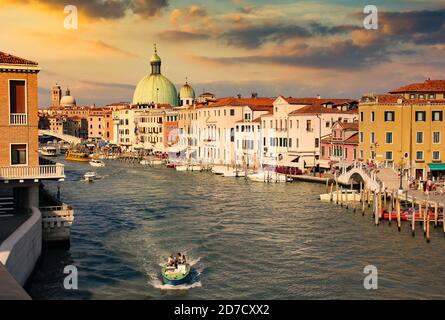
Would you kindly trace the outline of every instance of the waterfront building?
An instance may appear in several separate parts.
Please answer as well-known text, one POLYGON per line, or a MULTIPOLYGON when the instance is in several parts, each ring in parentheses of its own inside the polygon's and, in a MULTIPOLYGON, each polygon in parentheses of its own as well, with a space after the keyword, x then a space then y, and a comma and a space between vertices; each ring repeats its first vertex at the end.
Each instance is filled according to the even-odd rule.
POLYGON ((112 110, 108 108, 91 108, 88 117, 88 139, 95 141, 110 141, 113 136, 113 129, 114 125, 112 115, 112 110))
POLYGON ((305 169, 311 169, 315 167, 319 167, 320 149, 320 141, 322 137, 330 133, 331 128, 334 122, 341 121, 354 122, 357 118, 356 108, 357 102, 350 99, 321 99, 321 97, 309 98, 288 98, 280 96, 274 101, 273 108, 273 113, 262 116, 261 120, 263 132, 264 164, 294 168, 305 169))
MULTIPOLYGON (((168 152, 169 140, 167 129, 170 133, 177 128, 173 125, 175 124, 176 113, 170 105, 164 104, 166 105, 155 105, 142 110, 136 114, 135 118, 136 128, 135 134, 136 138, 136 144, 134 147, 137 149, 142 149, 147 152, 166 153, 168 152), (168 130, 166 124, 168 121, 168 130)), ((171 138, 171 142, 175 141, 171 138)))
POLYGON ((359 137, 359 159, 381 163, 386 162, 393 163, 404 171, 405 175, 423 179, 430 173, 437 175, 445 175, 445 146, 443 142, 445 131, 444 121, 445 103, 445 80, 427 80, 422 83, 413 83, 391 91, 390 94, 384 95, 367 94, 362 98, 359 107, 360 116, 359 137))
POLYGON ((332 132, 327 136, 322 138, 321 143, 320 166, 324 168, 341 168, 348 167, 358 160, 358 130, 359 126, 358 122, 353 122, 353 123, 341 121, 337 121, 332 127, 332 132))
POLYGON ((270 98, 236 98, 230 97, 218 99, 214 102, 209 103, 196 106, 197 114, 196 118, 198 131, 197 132, 198 137, 197 158, 204 163, 227 165, 232 165, 235 161, 235 133, 237 122, 243 119, 244 116, 249 115, 254 119, 253 110, 258 109, 267 113, 271 110, 274 99, 270 98))
POLYGON ((124 152, 131 152, 136 150, 139 143, 137 133, 137 117, 145 110, 154 107, 150 105, 132 105, 125 108, 118 108, 112 112, 113 126, 113 138, 112 143, 113 143, 121 147, 124 152))
POLYGON ((2 228, 0 234, 0 261, 19 283, 23 285, 31 273, 41 253, 42 233, 42 214, 39 208, 39 186, 42 180, 64 180, 64 166, 47 160, 39 159, 38 144, 38 74, 40 70, 38 63, 8 54, 0 52, 0 147, 1 151, 0 156, 0 211, 2 228))
POLYGON ((242 168, 247 168, 258 169, 263 162, 263 152, 264 148, 263 137, 261 122, 261 116, 267 115, 272 113, 272 106, 250 106, 243 111, 243 116, 242 120, 237 121, 235 131, 235 147, 234 162, 231 162, 232 166, 239 166, 242 168))
POLYGON ((195 104, 193 105, 187 105, 176 108, 177 114, 177 144, 169 148, 169 152, 172 157, 186 159, 189 161, 198 162, 198 146, 201 146, 198 133, 200 131, 198 119, 198 112, 197 108, 201 104, 195 104))

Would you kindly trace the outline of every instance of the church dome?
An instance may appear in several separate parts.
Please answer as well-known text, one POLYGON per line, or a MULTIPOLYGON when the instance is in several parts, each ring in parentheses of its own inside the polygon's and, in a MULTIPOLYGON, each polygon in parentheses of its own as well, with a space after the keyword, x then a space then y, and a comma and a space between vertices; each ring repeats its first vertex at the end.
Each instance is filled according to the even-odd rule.
POLYGON ((175 87, 171 81, 164 76, 160 74, 152 74, 146 76, 141 80, 139 82, 134 93, 133 100, 133 104, 149 104, 153 103, 158 104, 169 104, 172 106, 177 106, 177 92, 175 87))
POLYGON ((70 91, 71 90, 67 89, 65 96, 62 97, 60 101, 60 106, 65 107, 71 107, 76 106, 76 101, 74 97, 70 95, 70 91))
POLYGON ((180 99, 195 99, 195 92, 193 88, 187 83, 180 89, 180 93, 179 95, 180 99))
POLYGON ((144 77, 138 83, 133 96, 133 104, 169 104, 174 107, 178 105, 177 91, 174 85, 171 81, 161 74, 161 59, 158 55, 155 47, 155 51, 150 60, 151 68, 151 74, 144 77))

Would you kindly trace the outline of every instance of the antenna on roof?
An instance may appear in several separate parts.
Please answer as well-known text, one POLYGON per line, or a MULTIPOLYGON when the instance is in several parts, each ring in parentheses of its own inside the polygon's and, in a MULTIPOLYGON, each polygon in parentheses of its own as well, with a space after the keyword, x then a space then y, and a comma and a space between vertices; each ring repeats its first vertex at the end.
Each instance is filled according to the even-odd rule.
POLYGON ((156 55, 157 53, 157 46, 155 41, 154 46, 154 51, 156 55))

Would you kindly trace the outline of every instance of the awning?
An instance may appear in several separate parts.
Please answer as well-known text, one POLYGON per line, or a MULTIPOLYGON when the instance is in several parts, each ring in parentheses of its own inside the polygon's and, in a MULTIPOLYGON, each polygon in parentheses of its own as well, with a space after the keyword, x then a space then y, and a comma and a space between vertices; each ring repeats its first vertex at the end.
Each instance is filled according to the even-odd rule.
POLYGON ((428 164, 429 167, 431 171, 445 171, 445 164, 428 164))

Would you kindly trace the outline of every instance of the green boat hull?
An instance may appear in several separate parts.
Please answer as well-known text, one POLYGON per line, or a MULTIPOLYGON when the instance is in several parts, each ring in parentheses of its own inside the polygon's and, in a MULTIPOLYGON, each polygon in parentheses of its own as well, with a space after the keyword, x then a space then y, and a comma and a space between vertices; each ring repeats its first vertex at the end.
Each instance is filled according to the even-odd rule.
POLYGON ((173 272, 175 273, 167 272, 167 268, 166 266, 162 267, 161 274, 162 274, 163 282, 164 284, 173 285, 180 285, 185 283, 189 280, 190 272, 191 269, 189 264, 186 264, 186 266, 185 273, 173 272))

